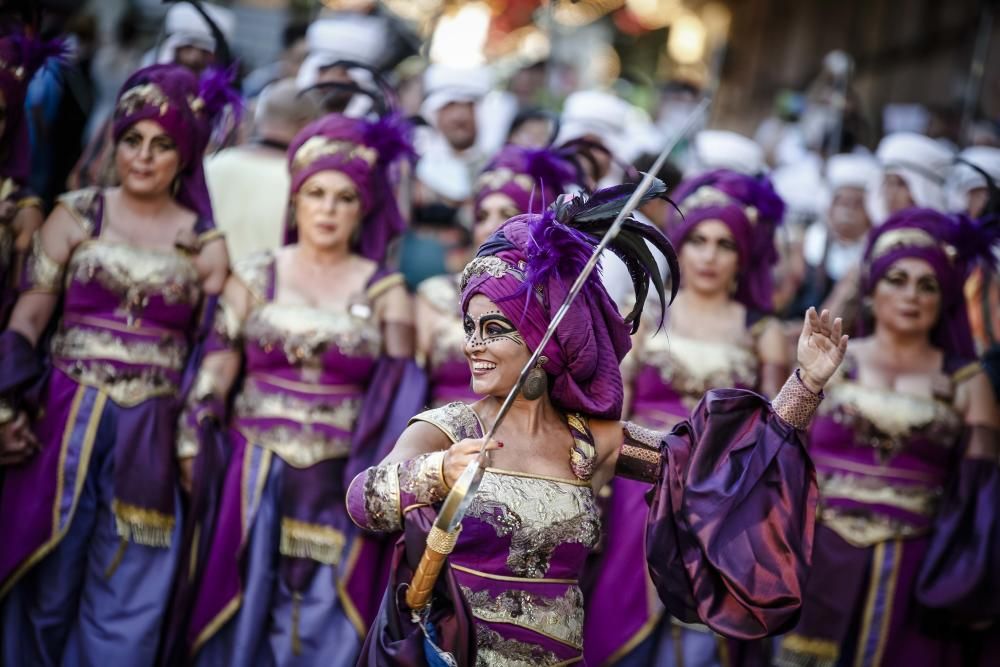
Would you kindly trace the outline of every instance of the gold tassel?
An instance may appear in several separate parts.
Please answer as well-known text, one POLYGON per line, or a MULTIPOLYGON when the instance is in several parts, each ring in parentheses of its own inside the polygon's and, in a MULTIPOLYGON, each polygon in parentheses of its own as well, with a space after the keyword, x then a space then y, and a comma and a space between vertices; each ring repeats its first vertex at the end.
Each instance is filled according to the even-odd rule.
POLYGON ((164 514, 158 511, 127 504, 115 499, 112 503, 112 511, 115 515, 116 533, 125 540, 141 545, 162 548, 170 548, 175 519, 173 515, 164 514))
POLYGON ((300 610, 302 598, 302 594, 298 592, 292 592, 292 640, 291 638, 293 654, 299 657, 302 653, 302 646, 299 628, 300 618, 300 610))
POLYGON ((324 525, 308 523, 289 518, 282 517, 279 551, 283 556, 310 559, 323 564, 332 565, 338 564, 341 558, 346 539, 342 532, 324 525))
POLYGON ((839 657, 839 647, 837 643, 826 639, 811 638, 796 634, 790 634, 781 639, 778 654, 775 658, 774 663, 777 667, 834 667, 839 657))

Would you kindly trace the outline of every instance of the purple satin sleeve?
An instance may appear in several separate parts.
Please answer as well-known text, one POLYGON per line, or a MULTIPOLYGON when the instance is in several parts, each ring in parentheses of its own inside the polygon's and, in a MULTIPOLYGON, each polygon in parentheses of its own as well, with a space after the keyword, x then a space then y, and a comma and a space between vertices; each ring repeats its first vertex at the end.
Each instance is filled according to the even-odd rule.
POLYGON ((0 396, 7 398, 14 398, 13 394, 18 393, 29 386, 42 375, 44 368, 43 364, 30 341, 17 331, 7 329, 0 334, 0 396))
MULTIPOLYGON (((436 510, 430 507, 419 507, 407 513, 404 523, 404 533, 394 545, 389 580, 376 618, 369 631, 357 665, 361 667, 425 667, 428 663, 425 652, 424 635, 419 626, 413 622, 410 611, 405 602, 405 587, 411 580, 425 548, 427 536, 436 517, 436 510)), ((436 583, 432 598, 433 604, 427 620, 433 624, 437 637, 437 644, 442 650, 451 653, 459 667, 473 667, 476 663, 475 625, 471 611, 450 568, 446 562, 436 583)))
POLYGON ((804 584, 811 560, 818 493, 814 469, 796 429, 777 416, 763 397, 743 389, 710 390, 696 407, 690 420, 677 425, 663 440, 662 472, 653 492, 646 533, 647 565, 660 597, 669 612, 684 622, 703 622, 722 635, 736 639, 755 639, 785 631, 796 623, 802 602, 804 584))
POLYGON ((222 498, 223 483, 228 465, 231 449, 224 426, 225 406, 217 399, 205 399, 199 407, 191 412, 203 415, 196 425, 198 452, 193 462, 192 489, 186 508, 181 556, 178 566, 156 665, 164 666, 182 664, 187 657, 187 630, 206 563, 208 559, 222 498))
POLYGON ((363 398, 361 411, 352 434, 350 459, 346 471, 346 481, 352 480, 358 473, 379 462, 391 451, 410 418, 424 410, 424 398, 427 392, 427 380, 424 371, 410 358, 386 357, 379 359, 373 377, 363 398))
POLYGON ((960 461, 952 485, 943 499, 917 582, 916 598, 924 607, 948 612, 949 618, 969 623, 990 619, 1000 613, 1000 534, 997 524, 997 512, 1000 505, 1000 469, 995 461, 966 458, 960 461))

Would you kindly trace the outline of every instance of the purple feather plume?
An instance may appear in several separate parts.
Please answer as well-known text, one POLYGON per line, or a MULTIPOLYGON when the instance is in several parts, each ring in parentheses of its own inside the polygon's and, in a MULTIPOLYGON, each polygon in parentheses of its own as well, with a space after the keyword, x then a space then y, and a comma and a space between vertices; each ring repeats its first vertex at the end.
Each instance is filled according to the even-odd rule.
POLYGON ((368 146, 375 149, 382 164, 391 164, 400 159, 416 160, 416 153, 412 143, 413 127, 402 115, 393 112, 367 123, 364 132, 363 142, 368 146))
POLYGON ((11 37, 15 44, 20 57, 20 63, 26 71, 25 80, 30 80, 35 72, 50 62, 63 62, 68 56, 70 51, 68 43, 64 38, 56 38, 48 41, 32 36, 20 34, 11 37))
POLYGON ((219 119, 224 111, 228 108, 233 115, 235 124, 238 124, 243 108, 242 98, 234 86, 238 64, 234 63, 226 68, 211 67, 206 70, 199 81, 198 98, 204 102, 204 112, 214 125, 219 119))

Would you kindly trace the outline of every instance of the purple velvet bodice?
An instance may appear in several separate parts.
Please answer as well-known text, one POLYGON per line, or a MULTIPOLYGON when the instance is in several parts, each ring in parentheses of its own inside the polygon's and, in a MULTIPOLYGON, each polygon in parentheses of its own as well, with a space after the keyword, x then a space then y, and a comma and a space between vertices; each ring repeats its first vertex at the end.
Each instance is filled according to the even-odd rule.
POLYGON ((235 270, 254 295, 254 305, 241 327, 246 377, 235 402, 233 424, 249 441, 273 451, 293 466, 305 467, 325 459, 346 457, 350 451, 351 434, 361 409, 361 402, 382 350, 382 334, 374 317, 368 292, 343 312, 273 302, 275 256, 269 253, 249 258, 235 270))
POLYGON ((134 405, 154 396, 174 395, 178 390, 190 347, 188 332, 195 326, 201 295, 199 276, 190 256, 176 250, 167 251, 147 249, 103 239, 101 233, 101 196, 96 190, 87 190, 66 194, 61 201, 90 237, 76 247, 66 267, 62 315, 51 344, 52 363, 80 383, 104 389, 120 405, 134 405))
MULTIPOLYGON (((583 652, 584 603, 578 580, 589 552, 598 543, 600 524, 595 496, 589 483, 576 479, 547 477, 488 468, 477 495, 462 522, 462 534, 448 561, 475 618, 479 665, 518 664, 551 665, 575 658, 583 652)), ((484 435, 482 425, 469 405, 454 403, 414 417, 439 427, 452 441, 484 435)))
POLYGON ((758 381, 759 361, 753 346, 753 334, 757 327, 748 332, 745 342, 733 343, 694 339, 664 330, 654 333, 647 331, 640 333, 641 340, 632 353, 634 358, 625 361, 632 375, 633 396, 630 419, 649 428, 664 430, 687 418, 706 392, 714 387, 728 387, 754 389, 758 381))
POLYGON ((822 501, 820 520, 854 546, 869 546, 889 539, 926 534, 930 530, 940 498, 951 472, 964 423, 949 401, 897 391, 867 387, 857 381, 856 363, 850 355, 826 390, 827 396, 810 428, 810 452, 816 466, 822 501))

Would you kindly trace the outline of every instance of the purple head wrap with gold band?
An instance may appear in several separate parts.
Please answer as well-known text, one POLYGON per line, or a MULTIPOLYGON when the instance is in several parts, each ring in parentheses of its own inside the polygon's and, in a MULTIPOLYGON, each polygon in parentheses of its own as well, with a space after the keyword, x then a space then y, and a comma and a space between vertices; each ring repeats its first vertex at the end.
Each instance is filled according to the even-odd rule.
POLYGON ((215 121, 227 106, 236 112, 239 108, 239 96, 230 88, 234 70, 208 70, 200 81, 189 69, 179 65, 165 64, 145 67, 132 74, 121 89, 112 118, 112 135, 115 142, 119 141, 126 131, 139 121, 150 120, 158 123, 176 144, 181 163, 178 188, 175 197, 178 202, 196 213, 200 219, 196 231, 201 232, 214 226, 211 204, 203 170, 203 156, 209 142, 215 121))
MULTIPOLYGON (((355 184, 361 204, 364 218, 355 249, 360 255, 378 262, 383 261, 389 242, 405 229, 405 222, 399 210, 392 184, 392 168, 398 159, 413 157, 411 125, 397 115, 391 114, 376 120, 352 118, 339 114, 329 114, 302 129, 289 146, 288 161, 291 178, 291 194, 295 195, 308 178, 321 171, 332 170, 343 173, 355 184)), ((290 219, 285 228, 285 244, 297 242, 297 230, 290 219)))
POLYGON ((26 184, 30 176, 30 142, 28 124, 24 111, 24 104, 28 86, 37 70, 44 66, 48 60, 61 58, 66 50, 63 40, 54 40, 46 42, 23 35, 10 35, 0 38, 0 92, 3 96, 6 109, 6 120, 4 132, 0 138, 0 176, 12 179, 20 185, 26 184))
MULTIPOLYGON (((520 215, 507 221, 483 246, 465 269, 462 281, 462 308, 466 310, 473 295, 482 294, 495 303, 516 326, 529 348, 535 349, 598 242, 631 193, 634 184, 596 192, 590 197, 562 198, 544 213, 520 215)), ((548 361, 542 366, 550 379, 550 398, 562 410, 607 419, 620 419, 623 399, 623 384, 619 364, 631 347, 630 334, 635 331, 651 280, 661 299, 665 301, 663 284, 650 244, 668 259, 672 297, 676 290, 677 260, 667 238, 653 226, 629 219, 610 248, 627 264, 637 293, 637 307, 624 319, 597 273, 592 274, 543 352, 548 361)), ((646 198, 662 195, 666 188, 662 183, 646 198)))
POLYGON ((869 236, 862 267, 862 292, 867 295, 872 293, 878 282, 896 261, 905 258, 916 258, 927 262, 934 271, 941 289, 941 310, 938 321, 931 333, 931 341, 952 358, 971 360, 976 357, 963 291, 965 280, 978 264, 992 270, 995 260, 993 253, 998 241, 997 233, 963 215, 948 215, 933 209, 911 208, 896 212, 882 225, 873 229, 869 236))
POLYGON ((667 222, 668 233, 676 248, 680 248, 693 229, 701 222, 716 220, 726 225, 732 233, 738 250, 739 268, 735 298, 750 310, 760 313, 769 313, 773 310, 772 292, 772 268, 778 259, 774 238, 775 229, 781 221, 784 211, 784 204, 767 178, 750 176, 730 170, 716 170, 682 182, 672 194, 680 209, 680 213, 671 209, 667 222))
POLYGON ((507 195, 521 213, 540 212, 551 204, 575 182, 579 180, 576 168, 568 159, 551 149, 531 149, 509 143, 500 150, 480 175, 476 183, 475 205, 477 209, 485 198, 494 193, 507 195))

